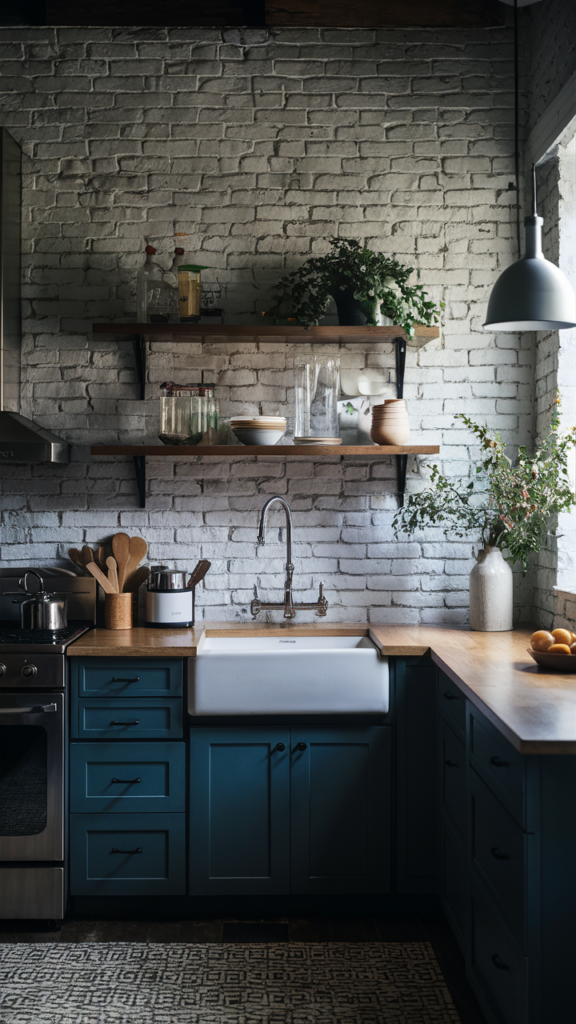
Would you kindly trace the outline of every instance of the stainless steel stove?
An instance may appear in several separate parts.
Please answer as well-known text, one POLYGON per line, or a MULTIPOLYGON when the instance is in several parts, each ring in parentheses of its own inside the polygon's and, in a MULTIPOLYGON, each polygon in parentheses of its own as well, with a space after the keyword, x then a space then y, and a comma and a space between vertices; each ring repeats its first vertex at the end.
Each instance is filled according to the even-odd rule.
POLYGON ((93 626, 95 619, 95 580, 64 573, 50 576, 41 568, 46 590, 68 593, 69 611, 76 617, 63 631, 22 630, 19 625, 19 602, 27 596, 17 587, 24 570, 0 570, 0 774, 0 918, 41 919, 59 921, 64 917, 66 902, 65 823, 65 757, 67 734, 67 705, 65 653, 67 646, 93 626))

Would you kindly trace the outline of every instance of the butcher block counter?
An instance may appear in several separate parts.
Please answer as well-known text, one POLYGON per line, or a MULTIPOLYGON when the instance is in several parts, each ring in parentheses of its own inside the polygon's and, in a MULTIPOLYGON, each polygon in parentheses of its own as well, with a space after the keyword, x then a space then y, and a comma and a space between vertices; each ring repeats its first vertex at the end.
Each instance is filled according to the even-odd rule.
POLYGON ((86 634, 67 649, 68 657, 194 657, 203 632, 213 636, 240 636, 248 632, 253 636, 287 635, 368 635, 381 649, 383 655, 404 657, 429 656, 512 744, 520 752, 526 754, 576 754, 576 676, 542 671, 528 655, 530 629, 521 629, 499 633, 481 633, 453 627, 314 623, 302 624, 219 623, 206 621, 189 630, 136 628, 126 631, 94 630, 86 634))

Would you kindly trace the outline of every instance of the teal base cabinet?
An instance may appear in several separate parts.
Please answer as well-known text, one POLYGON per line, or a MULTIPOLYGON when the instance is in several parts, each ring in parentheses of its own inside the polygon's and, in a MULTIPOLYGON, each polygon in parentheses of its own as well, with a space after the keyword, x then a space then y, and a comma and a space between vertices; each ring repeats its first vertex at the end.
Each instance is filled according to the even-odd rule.
POLYGON ((190 893, 199 895, 380 893, 389 891, 391 758, 390 727, 378 726, 344 729, 278 728, 240 726, 195 729, 190 733, 190 893))
POLYGON ((70 672, 71 693, 70 800, 70 892, 72 896, 174 896, 186 894, 186 746, 183 740, 183 659, 88 658, 72 660, 70 672))
POLYGON ((396 891, 400 894, 438 894, 437 870, 438 830, 437 784, 436 779, 437 745, 436 683, 438 670, 431 660, 423 658, 396 658, 395 663, 395 697, 397 793, 395 826, 396 846, 396 891))

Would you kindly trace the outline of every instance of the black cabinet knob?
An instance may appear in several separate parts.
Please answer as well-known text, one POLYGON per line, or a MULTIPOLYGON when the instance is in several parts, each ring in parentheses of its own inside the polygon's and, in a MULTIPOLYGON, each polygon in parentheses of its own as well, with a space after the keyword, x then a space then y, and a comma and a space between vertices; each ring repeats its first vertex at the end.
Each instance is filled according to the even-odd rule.
POLYGON ((456 695, 450 691, 445 691, 444 694, 445 699, 450 700, 456 700, 458 699, 457 695, 456 695))
POLYGON ((509 856, 505 853, 500 851, 496 846, 491 849, 492 856, 496 859, 501 860, 510 860, 509 856))
POLYGON ((491 958, 493 963, 495 967, 501 970, 510 970, 509 966, 503 962, 500 958, 498 954, 494 954, 491 958))
POLYGON ((503 767, 508 767, 510 762, 501 759, 497 756, 493 756, 490 760, 490 763, 494 766, 498 768, 503 767))
POLYGON ((447 758, 444 762, 446 766, 451 767, 459 767, 458 763, 452 761, 448 759, 447 758))
POLYGON ((299 742, 296 746, 295 750, 301 751, 305 751, 307 748, 307 744, 304 742, 299 742))
POLYGON ((281 742, 279 742, 273 750, 274 753, 274 751, 283 752, 285 749, 285 744, 281 742))
POLYGON ((7 670, 5 665, 4 664, 0 664, 0 676, 1 676, 5 675, 7 670))

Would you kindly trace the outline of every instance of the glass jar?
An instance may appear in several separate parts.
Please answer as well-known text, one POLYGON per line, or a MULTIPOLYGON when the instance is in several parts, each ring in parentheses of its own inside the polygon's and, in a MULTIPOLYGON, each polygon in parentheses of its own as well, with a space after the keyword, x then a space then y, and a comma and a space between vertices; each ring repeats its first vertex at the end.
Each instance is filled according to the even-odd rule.
POLYGON ((340 361, 339 356, 330 354, 325 356, 318 354, 309 362, 294 366, 295 382, 294 408, 295 414, 294 437, 315 437, 331 438, 339 436, 337 401, 338 403, 340 361))
POLYGON ((201 283, 201 270, 208 269, 204 265, 190 264, 181 264, 178 269, 179 313, 180 322, 197 322, 200 317, 201 283))
POLYGON ((208 430, 218 426, 219 413, 218 400, 215 395, 215 385, 193 384, 181 385, 170 382, 166 382, 161 385, 160 405, 160 420, 159 439, 166 445, 197 445, 208 430))

